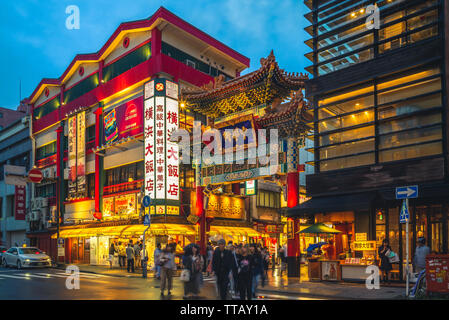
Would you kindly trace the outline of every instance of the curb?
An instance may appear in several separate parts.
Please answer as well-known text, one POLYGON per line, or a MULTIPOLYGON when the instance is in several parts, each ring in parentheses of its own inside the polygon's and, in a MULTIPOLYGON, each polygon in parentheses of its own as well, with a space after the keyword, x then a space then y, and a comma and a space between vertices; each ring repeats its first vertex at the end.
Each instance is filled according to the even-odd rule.
POLYGON ((401 297, 397 296, 396 297, 387 299, 385 298, 364 298, 360 297, 342 296, 336 297, 338 296, 333 295, 315 294, 298 292, 294 292, 286 290, 279 290, 267 289, 260 288, 256 289, 260 292, 263 292, 275 294, 283 294, 295 296, 300 296, 314 298, 325 298, 335 300, 388 300, 393 299, 397 300, 399 299, 403 299, 406 297, 399 296, 401 297))

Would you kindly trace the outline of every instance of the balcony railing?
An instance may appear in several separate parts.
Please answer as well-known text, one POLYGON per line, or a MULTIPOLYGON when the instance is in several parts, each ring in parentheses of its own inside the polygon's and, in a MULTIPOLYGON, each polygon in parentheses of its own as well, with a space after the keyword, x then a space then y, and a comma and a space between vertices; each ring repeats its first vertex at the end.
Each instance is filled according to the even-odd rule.
POLYGON ((137 180, 129 182, 122 183, 114 185, 104 187, 103 192, 104 195, 107 195, 119 193, 130 191, 139 191, 143 185, 144 181, 142 178, 141 180, 137 180))

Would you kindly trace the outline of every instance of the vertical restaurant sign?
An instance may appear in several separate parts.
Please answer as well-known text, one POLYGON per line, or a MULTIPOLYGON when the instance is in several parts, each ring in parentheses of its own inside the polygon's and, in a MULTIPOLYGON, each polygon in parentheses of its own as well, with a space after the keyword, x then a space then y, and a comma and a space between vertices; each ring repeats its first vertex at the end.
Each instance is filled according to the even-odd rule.
POLYGON ((76 158, 77 156, 76 164, 77 170, 76 168, 77 186, 77 196, 81 198, 86 197, 86 187, 85 164, 85 110, 77 114, 77 149, 76 158))
POLYGON ((26 186, 20 186, 16 185, 15 188, 15 220, 25 220, 26 208, 26 186))
POLYGON ((140 96, 117 107, 106 113, 104 117, 104 143, 110 143, 130 136, 134 136, 142 133, 143 129, 143 119, 142 115, 143 105, 143 97, 140 96))
POLYGON ((76 140, 76 116, 68 117, 68 161, 69 171, 68 194, 68 198, 75 198, 77 190, 76 185, 76 147, 77 149, 76 140))
MULTIPOLYGON (((170 136, 179 127, 178 100, 178 84, 164 79, 156 79, 149 82, 144 85, 144 134, 145 144, 144 148, 145 168, 145 195, 149 195, 151 199, 159 200, 158 204, 165 203, 165 200, 179 200, 179 148, 177 143, 169 141, 170 136)), ((156 206, 155 214, 166 214, 168 209, 164 206, 156 206)))

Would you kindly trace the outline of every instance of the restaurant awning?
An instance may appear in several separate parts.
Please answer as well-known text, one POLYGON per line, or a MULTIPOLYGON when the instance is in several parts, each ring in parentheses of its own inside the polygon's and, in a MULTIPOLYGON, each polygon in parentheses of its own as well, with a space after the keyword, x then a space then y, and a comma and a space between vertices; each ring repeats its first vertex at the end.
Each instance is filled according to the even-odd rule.
MULTIPOLYGON (((124 225, 120 226, 106 227, 82 228, 77 228, 61 230, 60 235, 61 238, 79 237, 103 236, 127 236, 142 235, 144 230, 148 227, 142 225, 124 225)), ((174 224, 164 224, 156 223, 151 225, 147 234, 152 235, 174 235, 178 234, 189 235, 195 235, 195 231, 194 227, 190 225, 174 224)))
POLYGON ((289 217, 297 217, 306 214, 310 214, 330 212, 339 212, 361 210, 366 210, 370 208, 372 202, 376 196, 376 193, 359 193, 356 194, 336 196, 320 197, 315 197, 295 207, 288 209, 286 216, 289 217))
POLYGON ((251 228, 247 227, 232 227, 226 226, 228 227, 220 226, 211 226, 210 229, 210 235, 222 234, 229 235, 238 235, 242 236, 255 237, 262 236, 262 234, 251 228))

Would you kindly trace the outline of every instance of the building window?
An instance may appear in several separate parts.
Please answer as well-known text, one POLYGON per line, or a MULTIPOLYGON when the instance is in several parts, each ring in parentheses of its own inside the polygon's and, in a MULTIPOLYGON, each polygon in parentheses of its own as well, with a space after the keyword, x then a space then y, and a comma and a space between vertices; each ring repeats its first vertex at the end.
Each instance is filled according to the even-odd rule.
POLYGON ((440 70, 435 68, 424 70, 412 71, 400 76, 392 76, 383 80, 378 80, 376 84, 345 91, 327 96, 319 100, 316 114, 319 162, 321 171, 334 170, 376 163, 376 152, 380 163, 441 154, 443 149, 442 142, 442 88, 440 70))
POLYGON ((132 182, 138 180, 144 179, 143 168, 143 161, 137 162, 122 166, 111 169, 106 170, 106 186, 111 186, 123 183, 132 182))
POLYGON ((36 153, 36 160, 40 160, 56 154, 56 141, 54 141, 44 146, 37 148, 36 153))
POLYGON ((319 76, 323 75, 375 58, 375 54, 380 54, 433 37, 438 35, 438 20, 439 14, 438 1, 433 0, 398 11, 391 10, 385 15, 385 9, 405 0, 392 0, 378 2, 382 18, 380 29, 374 29, 370 30, 366 28, 366 18, 365 9, 369 2, 359 2, 344 1, 333 6, 317 12, 318 25, 309 27, 305 29, 313 36, 313 28, 315 28, 317 45, 314 52, 305 55, 314 63, 314 55, 318 66, 316 70, 319 76), (373 42, 377 35, 378 43, 373 42), (378 53, 374 50, 377 45, 378 53))
POLYGON ((280 208, 280 193, 273 192, 269 191, 259 190, 256 201, 257 206, 260 207, 274 208, 276 209, 280 208))

